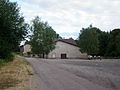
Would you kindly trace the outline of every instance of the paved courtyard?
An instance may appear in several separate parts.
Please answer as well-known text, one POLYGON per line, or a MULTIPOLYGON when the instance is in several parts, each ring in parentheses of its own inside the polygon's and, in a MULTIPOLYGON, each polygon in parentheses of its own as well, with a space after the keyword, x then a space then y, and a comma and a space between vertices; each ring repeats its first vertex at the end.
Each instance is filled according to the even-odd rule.
POLYGON ((34 70, 35 70, 35 74, 33 76, 31 80, 31 86, 30 84, 31 90, 120 90, 120 60, 99 60, 91 60, 68 59, 64 60, 58 59, 59 60, 53 59, 48 59, 30 58, 26 58, 31 64, 34 70))

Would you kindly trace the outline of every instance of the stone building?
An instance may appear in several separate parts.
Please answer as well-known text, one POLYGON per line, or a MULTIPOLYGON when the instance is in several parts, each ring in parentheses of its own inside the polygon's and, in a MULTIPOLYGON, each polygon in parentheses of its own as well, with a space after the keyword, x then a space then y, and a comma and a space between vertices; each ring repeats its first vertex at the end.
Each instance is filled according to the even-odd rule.
MULTIPOLYGON (((55 49, 54 49, 49 53, 47 57, 50 58, 54 59, 52 58, 57 59, 55 58, 60 59, 73 59, 71 58, 76 59, 83 58, 87 58, 87 54, 86 53, 82 53, 81 54, 80 49, 77 45, 75 41, 71 38, 69 39, 58 39, 56 42, 55 49)), ((23 49, 23 54, 27 54, 26 53, 31 51, 31 46, 28 44, 27 44, 23 46, 24 50, 23 49)))
POLYGON ((60 39, 56 42, 55 49, 48 54, 48 58, 59 58, 63 59, 72 58, 87 58, 87 54, 86 53, 82 53, 81 54, 80 49, 77 45, 75 41, 71 38, 69 39, 60 39))
POLYGON ((28 56, 28 55, 31 51, 31 45, 27 44, 20 46, 20 53, 21 51, 24 56, 28 56))

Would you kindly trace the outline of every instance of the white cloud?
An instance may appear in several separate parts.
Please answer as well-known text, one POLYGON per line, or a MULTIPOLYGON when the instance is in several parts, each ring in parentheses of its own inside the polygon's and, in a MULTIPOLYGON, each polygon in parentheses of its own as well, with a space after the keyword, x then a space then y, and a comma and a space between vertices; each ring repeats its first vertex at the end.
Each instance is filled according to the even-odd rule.
POLYGON ((48 21, 48 23, 52 26, 54 30, 64 36, 66 35, 62 33, 69 33, 68 35, 66 34, 67 37, 72 36, 75 38, 79 37, 78 36, 78 34, 73 34, 75 33, 79 33, 82 27, 88 27, 91 23, 92 25, 97 27, 104 31, 108 31, 115 28, 120 28, 120 17, 119 19, 120 14, 120 10, 119 4, 120 6, 120 0, 15 0, 18 1, 18 2, 25 17, 27 22, 29 22, 36 16, 40 16, 44 21, 48 21))

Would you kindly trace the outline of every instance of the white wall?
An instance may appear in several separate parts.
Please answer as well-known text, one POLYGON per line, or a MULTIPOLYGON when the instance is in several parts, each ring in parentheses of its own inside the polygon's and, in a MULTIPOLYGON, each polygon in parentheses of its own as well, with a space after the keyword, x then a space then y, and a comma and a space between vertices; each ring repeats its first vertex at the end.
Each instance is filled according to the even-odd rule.
POLYGON ((31 51, 31 45, 27 44, 25 45, 24 46, 24 52, 22 53, 26 53, 31 51))
POLYGON ((61 54, 67 54, 67 58, 86 58, 87 56, 87 54, 83 54, 79 51, 80 49, 80 48, 73 45, 68 44, 61 41, 58 41, 56 44, 56 48, 54 50, 49 53, 48 58, 61 58, 61 54))

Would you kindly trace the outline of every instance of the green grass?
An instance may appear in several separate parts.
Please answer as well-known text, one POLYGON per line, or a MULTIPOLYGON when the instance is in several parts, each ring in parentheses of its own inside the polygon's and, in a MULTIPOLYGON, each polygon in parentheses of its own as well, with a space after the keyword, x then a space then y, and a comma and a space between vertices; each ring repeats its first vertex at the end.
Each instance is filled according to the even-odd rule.
POLYGON ((5 59, 0 59, 0 68, 6 64, 6 63, 11 62, 9 60, 5 59))
POLYGON ((4 59, 0 59, 0 67, 4 65, 6 61, 4 59))
POLYGON ((9 62, 13 60, 14 60, 15 54, 13 53, 10 55, 8 55, 10 56, 5 58, 7 59, 1 59, 0 57, 0 69, 3 65, 4 67, 4 64, 9 62))

